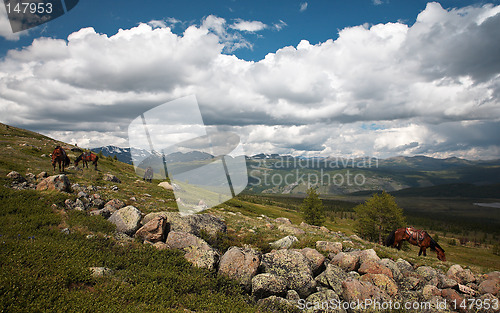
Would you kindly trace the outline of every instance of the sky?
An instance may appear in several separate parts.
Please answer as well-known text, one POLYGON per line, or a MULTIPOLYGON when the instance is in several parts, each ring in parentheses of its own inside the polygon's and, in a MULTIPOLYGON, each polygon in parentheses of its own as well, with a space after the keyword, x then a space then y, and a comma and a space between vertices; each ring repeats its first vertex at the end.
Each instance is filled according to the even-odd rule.
POLYGON ((77 6, 59 18, 23 32, 12 33, 4 6, 0 4, 0 122, 32 130, 60 140, 88 147, 111 145, 129 147, 127 127, 140 114, 167 102, 194 95, 199 105, 206 128, 212 132, 229 131, 238 134, 246 154, 275 153, 306 156, 379 157, 426 155, 439 158, 500 159, 500 6, 500 1, 449 1, 429 2, 417 0, 239 1, 135 1, 81 0, 77 6))

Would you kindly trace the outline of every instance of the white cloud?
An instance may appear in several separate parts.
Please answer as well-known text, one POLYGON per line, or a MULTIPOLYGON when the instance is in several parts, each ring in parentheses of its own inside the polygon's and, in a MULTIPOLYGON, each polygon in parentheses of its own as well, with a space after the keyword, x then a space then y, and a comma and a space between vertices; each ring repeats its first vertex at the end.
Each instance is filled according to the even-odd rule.
POLYGON ((308 7, 308 2, 304 2, 300 4, 300 8, 299 11, 302 12, 306 11, 308 7))
POLYGON ((20 36, 28 34, 28 30, 15 33, 12 32, 12 30, 10 22, 8 18, 6 10, 4 5, 0 5, 0 37, 2 37, 8 40, 16 41, 19 40, 20 36))
POLYGON ((429 4, 412 26, 396 23, 352 27, 341 30, 337 39, 313 45, 304 39, 296 46, 284 47, 257 62, 242 60, 226 52, 250 44, 222 18, 211 15, 205 18, 200 26, 189 26, 182 35, 173 34, 169 27, 142 24, 110 36, 97 33, 90 27, 69 35, 68 40, 40 38, 21 51, 10 51, 0 63, 0 114, 2 121, 59 136, 68 140, 82 140, 92 146, 122 143, 128 123, 141 113, 157 105, 187 95, 196 94, 205 123, 221 129, 237 131, 243 139, 247 153, 273 152, 312 155, 370 155, 381 156, 423 154, 433 156, 454 155, 473 158, 498 158, 500 123, 500 34, 495 27, 500 21, 499 6, 470 7, 448 11, 435 4, 429 4), (97 132, 84 137, 86 129, 97 132))
POLYGON ((240 30, 238 31, 253 32, 257 32, 267 28, 267 25, 259 21, 247 21, 239 19, 236 22, 230 26, 233 29, 240 30))
POLYGON ((273 28, 278 31, 282 30, 283 28, 287 26, 287 23, 282 20, 281 20, 277 23, 273 24, 273 28))

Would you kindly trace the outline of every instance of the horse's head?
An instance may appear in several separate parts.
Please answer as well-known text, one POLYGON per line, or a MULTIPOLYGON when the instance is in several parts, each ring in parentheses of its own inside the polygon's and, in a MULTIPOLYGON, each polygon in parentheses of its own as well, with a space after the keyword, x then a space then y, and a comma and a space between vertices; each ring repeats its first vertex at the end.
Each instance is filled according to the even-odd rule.
POLYGON ((75 167, 79 165, 77 164, 82 160, 83 154, 82 154, 76 158, 74 162, 74 165, 75 167))
POLYGON ((446 257, 444 251, 441 249, 436 249, 437 254, 437 258, 441 261, 445 262, 446 261, 446 257))

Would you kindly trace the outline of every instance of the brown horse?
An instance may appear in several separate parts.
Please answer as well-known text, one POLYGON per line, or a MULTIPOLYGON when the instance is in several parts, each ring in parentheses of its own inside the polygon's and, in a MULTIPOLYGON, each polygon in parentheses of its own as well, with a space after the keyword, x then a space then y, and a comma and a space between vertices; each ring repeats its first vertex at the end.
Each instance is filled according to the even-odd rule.
POLYGON ((83 167, 87 167, 88 169, 88 163, 86 162, 93 162, 91 163, 95 166, 95 170, 97 170, 97 164, 99 157, 91 152, 85 152, 78 156, 74 163, 75 166, 78 166, 78 164, 81 160, 83 163, 83 167))
POLYGON ((446 261, 445 250, 434 240, 431 237, 426 231, 422 230, 418 230, 411 227, 405 228, 400 228, 396 230, 389 234, 385 241, 385 245, 394 247, 399 250, 401 247, 402 241, 407 241, 412 244, 420 247, 419 256, 423 253, 424 256, 426 256, 426 249, 430 247, 431 250, 436 251, 438 259, 442 261, 446 261))
POLYGON ((65 167, 70 165, 70 160, 63 148, 60 146, 56 146, 51 156, 53 168, 54 172, 56 168, 56 163, 58 164, 59 170, 60 172, 64 172, 65 168, 65 167))

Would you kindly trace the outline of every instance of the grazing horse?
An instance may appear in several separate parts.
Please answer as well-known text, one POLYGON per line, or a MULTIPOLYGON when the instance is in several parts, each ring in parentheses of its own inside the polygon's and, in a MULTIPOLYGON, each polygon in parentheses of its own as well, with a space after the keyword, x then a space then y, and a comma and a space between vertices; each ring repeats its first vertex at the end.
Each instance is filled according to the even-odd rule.
POLYGON ((445 250, 434 240, 431 237, 426 231, 422 230, 418 230, 411 227, 405 228, 400 228, 396 230, 389 234, 385 241, 385 245, 394 247, 400 250, 402 241, 407 241, 412 244, 420 247, 419 256, 423 253, 424 256, 426 256, 426 249, 430 247, 431 250, 436 251, 438 259, 442 261, 446 261, 445 250))
POLYGON ((154 172, 153 171, 152 167, 147 167, 147 168, 144 175, 143 180, 147 181, 148 182, 152 182, 154 172))
POLYGON ((56 164, 57 162, 59 168, 59 172, 64 172, 65 168, 65 167, 70 165, 70 160, 66 153, 62 147, 58 145, 59 146, 56 146, 51 156, 53 168, 54 172, 56 168, 56 164))
POLYGON ((95 166, 95 170, 97 170, 97 163, 99 158, 98 155, 94 154, 91 152, 85 152, 76 158, 75 163, 74 161, 75 166, 78 166, 78 164, 81 160, 83 163, 83 167, 87 167, 88 169, 88 163, 86 162, 93 162, 91 163, 95 166))

